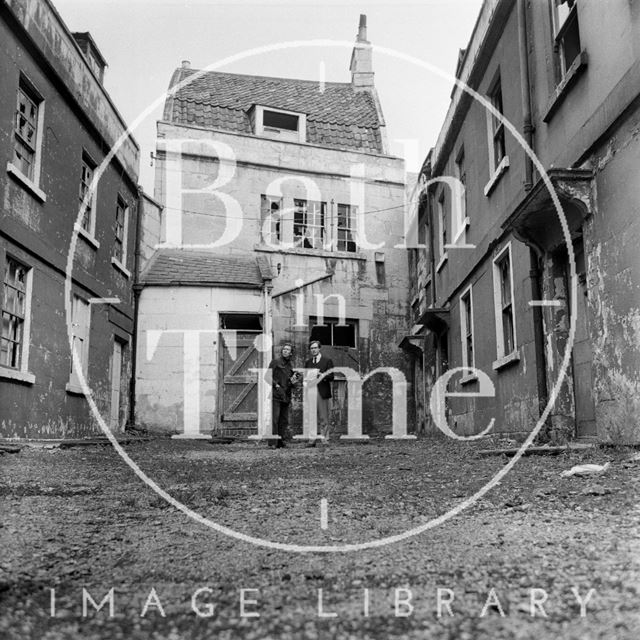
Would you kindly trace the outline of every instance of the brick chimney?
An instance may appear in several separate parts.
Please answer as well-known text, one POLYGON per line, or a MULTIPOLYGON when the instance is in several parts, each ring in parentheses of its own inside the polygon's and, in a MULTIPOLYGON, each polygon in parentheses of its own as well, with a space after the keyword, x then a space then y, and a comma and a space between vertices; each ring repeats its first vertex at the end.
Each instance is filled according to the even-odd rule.
POLYGON ((367 38, 367 34, 366 15, 360 14, 359 27, 355 46, 352 52, 350 67, 353 88, 357 91, 365 91, 374 88, 374 74, 372 68, 372 53, 371 46, 367 38))

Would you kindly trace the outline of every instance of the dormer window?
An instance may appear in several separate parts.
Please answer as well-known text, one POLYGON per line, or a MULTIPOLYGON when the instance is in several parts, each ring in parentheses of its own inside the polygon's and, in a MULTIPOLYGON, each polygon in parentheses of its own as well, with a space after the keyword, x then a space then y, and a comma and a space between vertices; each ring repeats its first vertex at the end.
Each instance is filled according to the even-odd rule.
POLYGON ((306 142, 306 114, 259 106, 255 105, 253 115, 254 130, 255 134, 266 137, 281 140, 296 142, 306 142))

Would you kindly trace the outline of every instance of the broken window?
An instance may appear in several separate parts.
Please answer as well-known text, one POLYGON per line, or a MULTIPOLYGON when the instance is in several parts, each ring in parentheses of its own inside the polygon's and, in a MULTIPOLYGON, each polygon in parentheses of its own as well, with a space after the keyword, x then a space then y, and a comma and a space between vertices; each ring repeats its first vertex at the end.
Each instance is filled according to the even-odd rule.
POLYGON ((25 326, 28 313, 28 293, 27 289, 29 268, 23 264, 7 256, 5 264, 1 312, 2 318, 2 330, 0 344, 0 366, 19 370, 25 368, 23 361, 26 341, 25 326))
POLYGON ((94 197, 95 193, 90 194, 87 199, 88 193, 94 176, 95 164, 87 154, 83 152, 82 159, 81 174, 79 188, 79 204, 80 208, 83 212, 81 226, 86 232, 93 236, 95 229, 95 216, 94 197), (85 206, 85 198, 87 198, 86 207, 85 206))
POLYGON ((263 242, 271 244, 279 244, 282 239, 282 198, 278 198, 265 195, 261 195, 261 237, 263 242))
POLYGON ((560 80, 565 75, 572 64, 581 52, 581 48, 576 0, 552 0, 552 6, 553 23, 554 35, 554 48, 557 58, 560 80))
POLYGON ((358 321, 345 319, 340 325, 340 319, 334 318, 324 318, 322 324, 318 324, 319 318, 311 316, 309 320, 309 324, 311 328, 310 340, 319 340, 322 345, 330 346, 354 348, 357 346, 357 331, 358 321))
POLYGON ((30 180, 37 182, 37 173, 36 169, 40 135, 39 126, 39 115, 42 99, 21 79, 17 94, 17 104, 15 116, 14 146, 13 163, 20 172, 30 180))
POLYGON ((337 250, 351 252, 356 252, 356 244, 354 236, 355 217, 357 214, 357 207, 352 205, 338 204, 337 207, 337 250))
POLYGON ((128 207, 122 198, 118 195, 117 199, 115 217, 115 234, 113 248, 113 257, 120 265, 125 266, 127 254, 127 241, 128 219, 128 207))
POLYGON ((294 242, 296 247, 315 249, 324 249, 325 229, 326 207, 326 202, 316 202, 299 199, 294 199, 294 242))

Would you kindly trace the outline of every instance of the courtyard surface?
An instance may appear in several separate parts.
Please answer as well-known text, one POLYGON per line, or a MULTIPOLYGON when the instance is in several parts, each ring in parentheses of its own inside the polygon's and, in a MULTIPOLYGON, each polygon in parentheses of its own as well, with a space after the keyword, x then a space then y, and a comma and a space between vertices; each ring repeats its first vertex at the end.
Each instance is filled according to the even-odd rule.
POLYGON ((179 640, 213 638, 446 638, 463 640, 516 638, 637 639, 640 627, 640 456, 630 448, 596 448, 550 456, 524 456, 495 486, 451 518, 440 518, 483 488, 510 460, 503 456, 481 456, 478 445, 434 438, 408 442, 377 441, 310 448, 298 444, 282 450, 270 450, 262 443, 213 444, 206 441, 153 440, 123 446, 130 458, 161 488, 203 520, 192 519, 145 484, 109 445, 63 449, 26 448, 0 457, 1 542, 0 577, 0 637, 10 639, 130 639, 179 640), (561 477, 561 472, 578 464, 611 462, 606 472, 586 477, 561 477), (304 551, 301 547, 362 546, 366 548, 338 552, 304 551), (379 546, 371 546, 419 527, 426 530, 379 546), (114 600, 95 610, 112 588, 114 600), (228 529, 227 535, 206 524, 205 520, 228 529), (270 542, 292 546, 288 549, 270 547, 270 542))

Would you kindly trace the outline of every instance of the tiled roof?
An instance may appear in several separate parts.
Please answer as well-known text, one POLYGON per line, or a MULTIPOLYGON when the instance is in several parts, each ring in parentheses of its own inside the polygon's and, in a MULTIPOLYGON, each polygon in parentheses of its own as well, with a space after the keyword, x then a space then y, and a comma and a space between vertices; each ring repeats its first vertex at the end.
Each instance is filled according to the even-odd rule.
POLYGON ((367 91, 356 92, 350 83, 325 83, 322 93, 318 82, 302 80, 213 72, 201 72, 188 68, 179 68, 174 73, 170 83, 170 89, 195 74, 203 73, 167 98, 164 113, 164 119, 173 123, 220 129, 247 134, 252 134, 249 112, 253 104, 302 113, 307 115, 307 142, 327 146, 379 153, 383 151, 380 127, 384 125, 373 94, 367 91))
POLYGON ((161 249, 156 252, 141 276, 141 284, 148 285, 169 286, 173 285, 216 286, 261 289, 265 281, 273 277, 268 261, 262 256, 223 256, 210 251, 179 249, 161 249))

